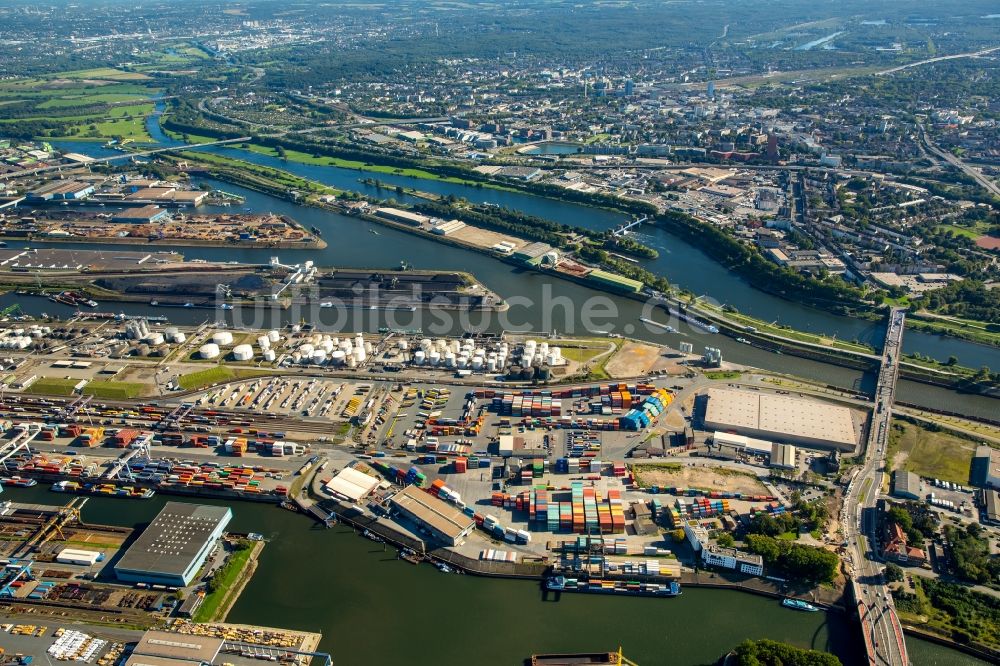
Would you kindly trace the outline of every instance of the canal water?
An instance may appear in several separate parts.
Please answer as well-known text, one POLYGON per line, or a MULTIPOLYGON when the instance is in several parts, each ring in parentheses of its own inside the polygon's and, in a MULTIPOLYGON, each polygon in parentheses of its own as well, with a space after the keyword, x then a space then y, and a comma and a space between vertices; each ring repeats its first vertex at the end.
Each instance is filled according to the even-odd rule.
MULTIPOLYGON (((834 314, 797 304, 757 290, 694 246, 663 229, 645 225, 634 236, 660 253, 658 259, 638 261, 643 267, 666 278, 678 286, 761 319, 787 325, 800 330, 878 345, 882 344, 883 324, 834 314)), ((470 201, 505 206, 568 225, 604 230, 626 222, 627 216, 617 212, 525 194, 390 174, 380 174, 336 167, 302 164, 226 145, 208 147, 201 150, 275 168, 337 188, 412 203, 420 200, 405 194, 399 196, 392 188, 399 186, 465 198, 470 201), (359 181, 371 177, 390 185, 391 189, 380 189, 359 181)), ((336 231, 336 243, 350 249, 351 258, 368 267, 390 267, 405 259, 417 268, 436 268, 437 255, 444 251, 439 243, 396 231, 393 243, 385 244, 387 232, 382 228, 365 243, 357 236, 369 232, 357 220, 292 204, 269 196, 256 194, 247 200, 254 210, 282 211, 308 225, 336 231), (410 252, 393 252, 403 246, 410 252), (419 262, 425 256, 431 261, 419 262)), ((907 331, 903 345, 905 353, 921 353, 945 362, 953 354, 965 366, 1000 368, 1000 349, 916 331, 907 331)), ((512 273, 507 264, 463 250, 457 250, 463 258, 462 268, 480 274, 488 263, 502 265, 507 276, 512 273)), ((94 142, 66 142, 58 147, 98 157, 118 154, 94 142)), ((235 260, 251 251, 216 249, 199 252, 183 249, 185 256, 235 260)), ((181 143, 163 134, 157 112, 147 120, 147 131, 161 145, 177 145, 181 143)), ((504 280, 508 284, 492 283, 482 276, 487 285, 503 295, 521 294, 519 280, 504 280)), ((328 236, 331 247, 323 251, 308 251, 319 266, 340 253, 328 236)), ((246 193, 225 183, 221 189, 246 193)), ((535 281, 555 282, 536 274, 535 281)), ((619 317, 618 322, 635 321, 619 317)))
MULTIPOLYGON (((366 309, 293 311, 265 310, 227 313, 229 318, 239 315, 241 325, 265 327, 307 319, 332 331, 377 331, 378 327, 421 328, 436 335, 471 330, 512 330, 582 334, 597 330, 614 331, 676 348, 681 341, 691 341, 697 351, 708 345, 721 348, 727 360, 860 390, 871 389, 872 378, 854 370, 768 352, 674 322, 683 334, 669 333, 640 323, 641 316, 665 321, 664 312, 650 313, 639 301, 597 292, 584 286, 515 267, 491 257, 343 215, 303 206, 223 182, 203 179, 207 185, 245 196, 247 209, 287 214, 305 225, 318 227, 329 245, 321 250, 187 247, 177 248, 189 259, 267 263, 272 255, 289 264, 312 259, 318 266, 350 268, 392 268, 404 261, 416 269, 467 270, 509 302, 510 310, 502 315, 473 313, 446 323, 432 312, 370 311, 366 309), (595 307, 588 314, 580 305, 589 302, 595 307)), ((810 322, 797 318, 814 317, 815 325, 850 327, 854 337, 880 342, 882 324, 834 316, 762 294, 733 276, 701 252, 661 230, 650 229, 649 236, 662 237, 655 269, 690 276, 687 283, 699 293, 715 294, 712 284, 732 298, 720 299, 746 311, 749 300, 777 314, 781 322, 795 325, 810 322)), ((997 402, 987 397, 961 395, 935 387, 904 381, 899 386, 899 400, 979 416, 994 416, 997 402)), ((1000 350, 908 331, 903 342, 929 354, 940 345, 964 360, 977 353, 984 357, 971 364, 1000 367, 1000 350)), ((115 304, 107 308, 131 314, 163 314, 175 323, 199 323, 217 315, 209 309, 150 308, 147 304, 115 304)), ((0 298, 3 307, 16 302, 32 314, 71 315, 74 310, 42 299, 8 293, 0 298)), ((31 242, 32 247, 67 247, 61 243, 31 242)), ((73 247, 109 250, 107 246, 82 244, 73 247)), ((331 167, 306 167, 322 175, 331 167)), ((241 150, 245 158, 263 157, 241 150)), ((233 211, 229 209, 207 207, 208 211, 233 211)))
MULTIPOLYGON (((735 591, 688 588, 675 599, 623 598, 564 593, 560 599, 546 599, 537 583, 444 574, 429 566, 414 566, 397 559, 394 550, 363 538, 347 528, 321 529, 311 520, 270 505, 204 500, 205 504, 230 505, 235 515, 229 529, 234 532, 259 532, 268 539, 256 573, 228 617, 227 621, 323 632, 322 650, 329 651, 338 665, 388 666, 403 663, 431 663, 450 666, 470 663, 516 665, 532 653, 615 650, 621 644, 626 656, 641 664, 708 665, 744 639, 765 637, 836 653, 846 665, 860 664, 858 629, 839 613, 804 613, 785 609, 775 600, 735 591)), ((84 521, 137 527, 150 521, 170 497, 159 495, 147 501, 90 497, 83 511, 84 521)), ((978 660, 912 637, 908 641, 914 666, 982 664, 978 660)), ((66 499, 40 486, 30 489, 4 488, 3 498, 15 501, 60 504, 66 499)))

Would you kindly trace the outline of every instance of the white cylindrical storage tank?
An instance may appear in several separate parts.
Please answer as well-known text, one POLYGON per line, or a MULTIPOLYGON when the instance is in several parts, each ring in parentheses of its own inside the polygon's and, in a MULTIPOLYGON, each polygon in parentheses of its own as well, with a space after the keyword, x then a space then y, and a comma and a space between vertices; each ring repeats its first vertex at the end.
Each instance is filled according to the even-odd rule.
POLYGON ((169 326, 164 329, 163 334, 165 338, 169 341, 174 341, 175 337, 179 332, 179 328, 175 326, 169 326))
POLYGON ((450 351, 446 353, 444 359, 445 365, 449 368, 455 367, 456 363, 456 355, 450 351))
POLYGON ((441 351, 445 351, 447 348, 447 341, 443 339, 437 339, 435 342, 435 348, 441 351))
POLYGON ((487 359, 486 367, 487 371, 492 372, 496 372, 498 367, 498 362, 496 358, 487 359))
POLYGON ((400 350, 405 351, 409 349, 409 344, 407 340, 403 339, 404 340, 399 340, 397 343, 397 348, 400 350))
POLYGON ((241 344, 235 346, 232 351, 234 360, 239 361, 248 361, 252 359, 254 354, 251 346, 247 344, 241 344))
POLYGON ((266 350, 270 348, 270 339, 266 335, 262 335, 257 338, 257 344, 262 350, 266 350))
POLYGON ((317 365, 321 365, 325 363, 327 359, 327 354, 325 350, 321 349, 318 349, 313 352, 312 356, 312 360, 313 364, 317 365))
POLYGON ((358 363, 364 362, 366 358, 366 354, 363 347, 356 347, 353 353, 353 356, 358 363))
POLYGON ((550 353, 554 355, 556 358, 560 358, 560 360, 562 356, 561 351, 561 347, 555 346, 554 346, 550 348, 550 353))
POLYGON ((219 331, 214 333, 212 337, 212 342, 219 346, 228 345, 233 342, 233 336, 231 332, 227 331, 219 331))
POLYGON ((364 344, 364 348, 367 354, 371 354, 372 353, 374 348, 371 342, 365 342, 364 344))
POLYGON ((297 348, 303 355, 311 355, 315 348, 312 344, 308 343, 304 343, 297 348))
POLYGON ((186 336, 183 332, 179 332, 173 336, 173 342, 180 344, 186 342, 186 336))
POLYGON ((556 366, 561 364, 561 358, 554 354, 550 353, 545 357, 545 364, 551 366, 556 366))
POLYGON ((525 354, 522 358, 522 368, 530 368, 532 364, 533 359, 532 355, 525 354))
POLYGON ((274 362, 276 359, 276 352, 272 349, 268 349, 263 351, 263 359, 268 362, 274 362))
POLYGON ((479 356, 474 356, 471 361, 471 366, 473 370, 479 370, 483 368, 484 362, 483 357, 479 356))
POLYGON ((146 336, 142 341, 151 346, 156 346, 164 344, 165 340, 163 334, 155 332, 146 336))
POLYGON ((271 343, 276 343, 280 341, 280 333, 276 330, 272 330, 268 332, 268 337, 271 343))
POLYGON ((301 357, 301 353, 297 351, 294 351, 291 356, 292 360, 294 363, 298 363, 300 361, 301 357))
POLYGON ((429 351, 432 347, 432 342, 429 338, 425 338, 420 340, 420 347, 425 351, 429 351))
POLYGON ((337 350, 332 352, 331 356, 331 360, 334 364, 339 365, 343 365, 346 359, 346 355, 342 350, 337 350))
POLYGON ((429 352, 427 358, 429 364, 435 366, 441 363, 442 356, 440 352, 436 350, 429 352))
POLYGON ((209 343, 201 346, 199 350, 199 356, 204 359, 213 359, 218 357, 220 353, 220 349, 218 345, 213 343, 209 343))
POLYGON ((468 364, 468 357, 462 356, 457 357, 456 362, 456 366, 460 369, 466 368, 468 364))
POLYGON ((461 351, 461 343, 458 339, 450 341, 449 349, 453 352, 457 354, 461 351))
POLYGON ((419 350, 414 353, 413 358, 413 363, 418 365, 422 365, 425 360, 425 353, 423 350, 419 350))
POLYGON ((329 354, 334 350, 334 346, 331 340, 327 339, 322 342, 320 347, 328 354, 329 354))
POLYGON ((351 368, 355 368, 357 365, 357 361, 353 355, 348 355, 347 357, 346 355, 347 363, 347 367, 351 368))

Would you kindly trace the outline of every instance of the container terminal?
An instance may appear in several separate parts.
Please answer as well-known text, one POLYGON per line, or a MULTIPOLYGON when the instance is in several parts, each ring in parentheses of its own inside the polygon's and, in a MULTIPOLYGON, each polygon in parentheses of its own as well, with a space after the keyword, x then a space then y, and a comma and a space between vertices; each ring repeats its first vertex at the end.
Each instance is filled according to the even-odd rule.
MULTIPOLYGON (((523 336, 435 338, 405 332, 329 337, 303 325, 265 331, 244 331, 213 326, 165 326, 141 320, 110 320, 53 327, 9 321, 0 334, 8 389, 0 402, 0 460, 14 496, 20 483, 79 485, 76 502, 106 491, 128 503, 141 488, 168 495, 259 500, 306 513, 325 525, 343 521, 364 536, 399 547, 401 560, 434 563, 441 571, 538 578, 541 594, 590 593, 674 597, 696 576, 693 568, 711 568, 744 581, 768 575, 759 556, 716 544, 717 535, 736 531, 757 515, 779 516, 789 511, 796 486, 771 472, 804 474, 854 452, 872 412, 869 403, 854 396, 790 392, 751 374, 725 388, 701 372, 714 366, 701 357, 606 340, 529 339, 523 336), (583 350, 606 356, 602 367, 623 377, 598 383, 572 379, 583 369, 583 350), (769 413, 791 400, 804 402, 795 419, 769 413), (832 419, 839 425, 823 436, 812 421, 832 419), (746 404, 758 409, 756 419, 744 418, 746 404)), ((819 605, 830 601, 820 594, 804 600, 819 605)))

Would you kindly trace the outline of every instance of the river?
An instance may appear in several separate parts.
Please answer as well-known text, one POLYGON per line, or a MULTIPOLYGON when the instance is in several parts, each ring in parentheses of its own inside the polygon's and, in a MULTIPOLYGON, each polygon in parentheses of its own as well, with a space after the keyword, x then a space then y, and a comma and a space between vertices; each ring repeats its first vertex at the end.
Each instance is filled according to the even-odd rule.
MULTIPOLYGON (((766 637, 836 653, 847 666, 861 663, 859 630, 838 613, 803 613, 782 608, 775 600, 739 592, 688 588, 676 599, 618 598, 565 594, 558 601, 544 600, 537 583, 442 574, 430 566, 413 566, 396 559, 394 551, 373 543, 344 528, 322 529, 310 520, 270 505, 204 500, 205 504, 225 504, 232 507, 235 515, 229 529, 235 532, 260 532, 268 539, 254 577, 229 615, 228 621, 323 632, 322 649, 331 653, 337 666, 388 666, 403 663, 433 663, 442 666, 477 664, 519 665, 530 653, 614 650, 621 645, 626 656, 639 664, 709 664, 744 639, 766 637)), ((138 526, 150 521, 169 498, 161 494, 149 501, 89 498, 82 517, 92 523, 138 526)), ((907 638, 913 666, 978 666, 983 662, 921 640, 907 638)), ((4 488, 4 500, 59 504, 63 499, 40 486, 30 489, 4 488)))
MULTIPOLYGON (((686 326, 682 336, 642 325, 638 318, 650 315, 639 301, 596 292, 583 286, 515 267, 493 258, 393 229, 315 208, 306 207, 230 184, 204 179, 205 184, 245 196, 247 208, 286 214, 305 225, 320 228, 329 246, 321 250, 283 250, 240 248, 180 248, 187 258, 264 263, 274 254, 289 264, 311 259, 321 266, 388 268, 405 261, 415 268, 471 271, 487 286, 512 303, 502 322, 494 316, 487 331, 517 328, 539 332, 583 333, 589 330, 609 330, 676 347, 681 340, 691 341, 697 350, 709 344, 721 348, 727 360, 848 387, 870 388, 872 379, 857 371, 792 357, 775 355, 720 335, 708 335, 686 326), (612 306, 611 315, 586 318, 581 304, 612 306)), ((774 297, 754 289, 693 246, 662 229, 647 226, 638 236, 660 251, 659 258, 642 263, 652 270, 666 275, 673 282, 696 293, 707 294, 746 313, 808 330, 881 344, 882 324, 833 315, 774 297)), ((613 212, 526 195, 398 176, 378 175, 383 181, 391 178, 405 186, 427 189, 431 186, 476 201, 493 201, 569 224, 604 229, 626 218, 613 212)), ((962 341, 910 331, 904 338, 904 349, 944 359, 954 353, 966 365, 1000 367, 1000 350, 962 341)), ((964 395, 903 380, 898 392, 899 400, 981 416, 995 415, 995 399, 964 395)), ((234 148, 218 147, 204 149, 289 171, 333 186, 360 189, 364 173, 334 167, 305 165, 234 148)), ((341 330, 377 330, 378 326, 430 328, 436 321, 423 311, 414 314, 394 312, 390 322, 382 312, 349 311, 338 320, 339 309, 310 313, 321 322, 341 330)), ((0 303, 20 302, 27 311, 65 314, 58 305, 9 294, 0 299, 0 303)), ((156 310, 178 323, 205 320, 210 311, 156 310)), ((243 323, 263 326, 296 320, 295 314, 263 312, 260 317, 243 323)), ((72 142, 63 147, 96 156, 115 154, 96 143, 72 142)), ((458 320, 448 329, 454 334, 483 322, 475 315, 465 324, 458 320)), ((119 308, 130 314, 140 314, 150 309, 137 303, 119 308)), ((652 317, 663 321, 663 312, 652 317)))

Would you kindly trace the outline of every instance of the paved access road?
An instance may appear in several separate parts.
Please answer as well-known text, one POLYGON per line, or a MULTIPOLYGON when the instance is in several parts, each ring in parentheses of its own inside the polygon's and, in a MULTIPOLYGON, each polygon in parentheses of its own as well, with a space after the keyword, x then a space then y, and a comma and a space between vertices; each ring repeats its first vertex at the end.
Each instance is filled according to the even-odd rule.
POLYGON ((891 310, 874 401, 875 407, 865 450, 863 467, 851 482, 845 499, 842 517, 848 543, 847 547, 852 565, 852 584, 865 638, 865 650, 870 664, 878 666, 908 666, 909 662, 902 630, 894 606, 890 591, 886 586, 882 566, 877 556, 875 506, 881 488, 894 394, 899 368, 899 358, 906 310, 898 308, 891 310))

